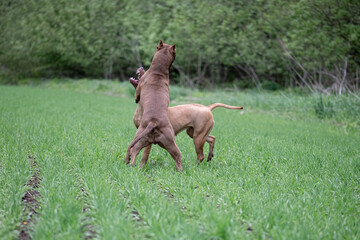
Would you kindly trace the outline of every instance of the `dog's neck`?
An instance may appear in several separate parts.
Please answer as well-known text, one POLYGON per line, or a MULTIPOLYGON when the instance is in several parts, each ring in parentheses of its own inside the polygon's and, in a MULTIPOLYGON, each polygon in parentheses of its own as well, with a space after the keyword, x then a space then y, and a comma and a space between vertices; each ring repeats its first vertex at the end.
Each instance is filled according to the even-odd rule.
POLYGON ((170 67, 172 64, 173 60, 170 60, 168 56, 163 54, 156 54, 153 59, 152 62, 152 63, 149 69, 152 72, 160 74, 163 74, 167 76, 169 75, 169 71, 170 67))

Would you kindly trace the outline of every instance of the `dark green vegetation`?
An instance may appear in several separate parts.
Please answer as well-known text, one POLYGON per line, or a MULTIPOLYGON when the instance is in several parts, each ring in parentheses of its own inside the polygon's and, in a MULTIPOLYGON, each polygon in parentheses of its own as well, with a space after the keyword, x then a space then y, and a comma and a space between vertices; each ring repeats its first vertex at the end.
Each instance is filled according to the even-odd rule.
POLYGON ((340 94, 345 91, 357 91, 359 85, 360 43, 360 2, 356 0, 327 0, 281 1, 277 0, 255 1, 197 1, 193 0, 181 1, 148 1, 130 0, 126 1, 104 0, 55 1, 49 0, 3 0, 0 4, 0 64, 2 81, 16 83, 18 79, 30 77, 50 78, 57 77, 119 78, 126 81, 139 65, 148 67, 159 39, 169 43, 177 43, 177 58, 174 65, 172 80, 183 85, 209 87, 222 83, 243 87, 262 86, 268 89, 276 89, 283 87, 304 86, 312 91, 335 92, 340 94))
POLYGON ((245 106, 243 115, 236 111, 221 109, 214 109, 215 126, 211 134, 217 137, 213 161, 195 165, 196 155, 191 139, 182 133, 176 138, 183 157, 183 174, 177 173, 172 158, 163 150, 154 146, 147 166, 143 169, 129 167, 122 162, 128 145, 135 133, 132 118, 136 105, 126 84, 117 86, 101 82, 85 81, 59 84, 49 83, 41 88, 0 86, 0 239, 12 239, 18 237, 20 226, 30 218, 23 210, 22 196, 29 187, 24 185, 30 178, 34 169, 30 160, 36 160, 40 179, 37 213, 26 227, 33 239, 83 239, 88 235, 95 235, 100 239, 335 239, 360 239, 359 221, 360 167, 359 130, 352 126, 356 121, 339 112, 340 105, 356 107, 356 98, 342 96, 327 98, 317 101, 318 96, 303 96, 285 92, 276 94, 251 92, 246 93, 194 92, 179 88, 171 88, 173 102, 189 102, 190 98, 196 98, 196 102, 207 104, 216 101, 245 106), (341 116, 346 125, 339 126, 333 123, 335 116, 341 116), (317 110, 324 120, 316 118, 315 108, 324 110, 317 110), (331 116, 327 112, 331 104, 333 108, 331 116), (81 92, 70 91, 66 88, 76 89, 81 92))

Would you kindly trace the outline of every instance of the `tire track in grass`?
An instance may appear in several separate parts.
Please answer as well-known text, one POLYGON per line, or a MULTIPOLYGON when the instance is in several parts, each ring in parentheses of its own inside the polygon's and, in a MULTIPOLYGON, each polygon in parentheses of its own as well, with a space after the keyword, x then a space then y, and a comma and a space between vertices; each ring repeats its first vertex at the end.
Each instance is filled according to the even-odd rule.
MULTIPOLYGON (((143 219, 138 211, 134 206, 134 204, 130 201, 129 200, 127 207, 127 209, 131 209, 130 213, 132 220, 134 223, 138 223, 145 224, 145 221, 144 223, 143 219)), ((119 191, 120 195, 125 199, 127 199, 128 198, 125 193, 124 191, 119 191)), ((116 184, 114 177, 110 176, 111 181, 109 182, 114 181, 114 184, 116 184)))
MULTIPOLYGON (((175 198, 175 194, 170 191, 168 187, 164 186, 165 185, 160 182, 156 181, 153 177, 144 171, 143 170, 143 175, 147 178, 149 182, 151 182, 156 186, 157 186, 158 191, 163 195, 170 201, 172 201, 175 206, 176 204, 177 206, 178 202, 175 198)), ((184 205, 179 208, 183 211, 181 211, 186 217, 190 218, 193 216, 186 214, 186 211, 189 209, 184 205)), ((208 196, 210 195, 206 195, 206 198, 210 197, 208 196)))
MULTIPOLYGON (((156 181, 153 177, 144 171, 143 170, 143 175, 149 180, 147 181, 154 183, 154 185, 156 185, 160 193, 166 197, 169 201, 173 202, 174 205, 178 205, 178 201, 175 198, 175 194, 171 192, 169 188, 165 186, 161 183, 156 181)), ((183 204, 180 208, 180 209, 184 216, 191 218, 192 217, 185 212, 189 209, 184 205, 183 204)))
MULTIPOLYGON (((82 180, 76 171, 74 174, 76 181, 76 186, 79 190, 79 195, 77 196, 77 200, 81 200, 82 201, 84 205, 82 209, 82 213, 83 212, 85 216, 81 219, 81 222, 85 224, 82 225, 82 229, 84 232, 84 240, 92 239, 97 237, 97 233, 94 228, 93 224, 87 222, 91 219, 91 217, 89 213, 89 209, 90 211, 91 209, 88 199, 88 192, 87 192, 82 180)), ((74 171, 70 168, 70 172, 74 171)))
MULTIPOLYGON (((127 207, 127 209, 131 209, 130 214, 133 222, 135 223, 139 223, 143 225, 146 224, 143 220, 143 219, 138 211, 134 206, 134 204, 130 201, 129 200, 127 207)), ((125 192, 121 191, 120 192, 121 196, 125 199, 127 199, 125 192)), ((114 179, 113 181, 115 181, 114 179)))
MULTIPOLYGON (((171 192, 168 188, 164 186, 160 183, 156 181, 155 180, 153 177, 148 174, 144 172, 143 173, 144 175, 148 180, 156 185, 161 193, 166 196, 169 200, 174 201, 174 204, 178 204, 177 203, 174 199, 175 195, 172 193, 171 192)), ((186 207, 184 206, 182 206, 181 209, 186 209, 186 207)))
MULTIPOLYGON (((221 219, 223 216, 226 222, 233 222, 233 224, 228 224, 232 226, 233 228, 237 223, 240 229, 246 230, 247 233, 255 236, 257 234, 256 232, 250 224, 245 222, 242 218, 240 214, 232 207, 222 201, 222 197, 216 194, 217 193, 211 190, 208 190, 206 193, 205 198, 204 196, 206 202, 209 201, 211 206, 211 202, 214 202, 214 208, 210 209, 213 211, 210 215, 211 216, 215 219, 221 219), (232 216, 228 218, 226 216, 232 216)), ((200 189, 202 185, 197 185, 193 188, 196 189, 200 189)), ((218 231, 217 234, 221 234, 221 230, 220 233, 218 231)), ((205 225, 204 228, 208 228, 205 225)), ((226 227, 226 223, 224 226, 226 227)))
POLYGON ((34 216, 38 215, 39 204, 38 200, 42 197, 38 189, 41 182, 40 173, 40 168, 35 158, 29 155, 27 160, 31 161, 32 174, 31 178, 27 181, 26 186, 29 186, 29 189, 26 191, 21 200, 24 205, 24 220, 21 222, 19 232, 18 239, 23 240, 30 240, 31 238, 29 233, 33 224, 35 224, 35 220, 34 216))
POLYGON ((100 239, 132 239, 132 236, 138 232, 134 230, 133 223, 142 222, 138 219, 142 219, 136 210, 131 211, 131 203, 124 193, 123 189, 119 188, 114 180, 109 177, 105 167, 94 160, 94 165, 87 165, 76 170, 77 174, 79 193, 79 197, 81 197, 85 204, 83 209, 85 216, 82 225, 85 232, 85 239, 89 239, 93 238, 100 239), (98 164, 100 165, 95 167, 95 171, 93 167, 98 164))
MULTIPOLYGON (((156 181, 151 175, 144 171, 143 172, 144 176, 151 182, 155 185, 156 185, 161 194, 165 195, 168 199, 168 200, 173 202, 175 205, 179 205, 182 213, 187 217, 189 218, 193 218, 194 216, 190 214, 191 210, 191 209, 184 204, 180 204, 181 200, 177 200, 176 197, 175 193, 172 193, 170 189, 160 181, 156 181)), ((245 228, 248 233, 256 235, 257 234, 253 228, 249 225, 243 221, 240 221, 240 226, 241 224, 242 228, 245 228)), ((212 196, 208 193, 204 196, 204 200, 210 200, 212 196)), ((216 209, 221 209, 222 207, 220 203, 216 204, 216 209)), ((207 227, 203 226, 202 230, 206 232, 206 228, 207 227)), ((198 189, 199 187, 197 184, 194 188, 194 190, 198 189)), ((271 237, 267 236, 267 239, 271 239, 271 237)), ((213 238, 212 236, 211 239, 213 238)))
POLYGON ((86 214, 90 208, 90 206, 87 199, 88 195, 88 194, 83 186, 81 188, 80 186, 81 194, 82 199, 83 197, 84 204, 83 213, 86 215, 82 220, 83 223, 84 221, 83 230, 85 230, 84 235, 84 240, 92 239, 97 237, 97 233, 92 224, 88 223, 86 223, 91 216, 87 215, 86 214))
POLYGON ((126 165, 120 164, 121 171, 109 168, 109 177, 119 188, 121 192, 123 192, 128 202, 128 208, 131 215, 130 216, 135 220, 134 229, 135 234, 142 239, 152 238, 155 239, 199 239, 200 233, 195 230, 194 226, 189 225, 185 222, 185 218, 180 214, 181 210, 176 208, 157 188, 149 179, 145 177, 141 170, 131 168, 126 165), (140 216, 141 220, 137 220, 140 216))
POLYGON ((131 212, 133 221, 139 222, 143 222, 143 221, 142 217, 141 217, 139 212, 134 208, 133 208, 131 212))
POLYGON ((55 157, 52 153, 49 157, 47 155, 39 157, 39 163, 41 160, 41 171, 42 181, 39 190, 42 196, 41 201, 41 209, 37 218, 38 219, 37 223, 33 228, 31 235, 34 239, 80 239, 84 238, 84 231, 80 228, 82 227, 81 220, 84 216, 82 212, 83 206, 83 202, 78 198, 80 190, 76 186, 76 180, 72 171, 70 170, 74 164, 70 159, 66 161, 57 153, 55 157))
MULTIPOLYGON (((255 229, 254 225, 250 222, 245 220, 237 211, 236 206, 224 204, 222 200, 222 194, 225 189, 219 190, 214 184, 209 187, 209 183, 206 181, 197 182, 198 174, 204 179, 217 179, 213 171, 217 169, 213 166, 215 162, 208 163, 197 166, 189 165, 185 162, 184 172, 181 174, 169 173, 163 163, 157 163, 168 155, 159 155, 156 157, 153 156, 149 165, 145 166, 142 172, 143 176, 150 182, 157 191, 168 199, 176 208, 180 209, 183 216, 192 224, 197 226, 200 232, 203 232, 207 239, 221 237, 221 233, 218 232, 217 228, 221 230, 221 227, 215 226, 223 224, 225 231, 229 230, 230 234, 238 237, 245 234, 251 236, 255 236, 259 233, 255 229), (210 219, 213 225, 208 225, 210 219), (196 202, 203 202, 202 206, 196 202), (227 222, 232 223, 227 226, 227 222), (160 166, 160 169, 154 169, 160 166)), ((182 144, 188 147, 189 151, 182 151, 184 159, 191 158, 192 144, 188 146, 182 142, 181 136, 177 140, 178 144, 182 144)))

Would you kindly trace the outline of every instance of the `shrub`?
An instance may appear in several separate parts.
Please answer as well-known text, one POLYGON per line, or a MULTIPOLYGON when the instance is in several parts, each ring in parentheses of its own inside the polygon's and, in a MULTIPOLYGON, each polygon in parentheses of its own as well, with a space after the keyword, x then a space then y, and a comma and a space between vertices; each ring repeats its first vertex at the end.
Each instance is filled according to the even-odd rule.
POLYGON ((334 114, 333 103, 329 100, 331 99, 324 99, 324 97, 320 95, 318 99, 316 101, 314 105, 315 112, 316 116, 322 119, 327 118, 331 118, 334 114))

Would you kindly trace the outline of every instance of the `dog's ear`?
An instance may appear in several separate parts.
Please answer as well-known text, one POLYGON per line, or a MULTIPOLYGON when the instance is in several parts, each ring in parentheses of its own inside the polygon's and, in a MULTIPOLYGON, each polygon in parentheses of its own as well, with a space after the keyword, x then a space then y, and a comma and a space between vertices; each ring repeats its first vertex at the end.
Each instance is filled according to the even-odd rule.
POLYGON ((157 47, 157 50, 159 50, 163 47, 163 43, 161 39, 157 47))

